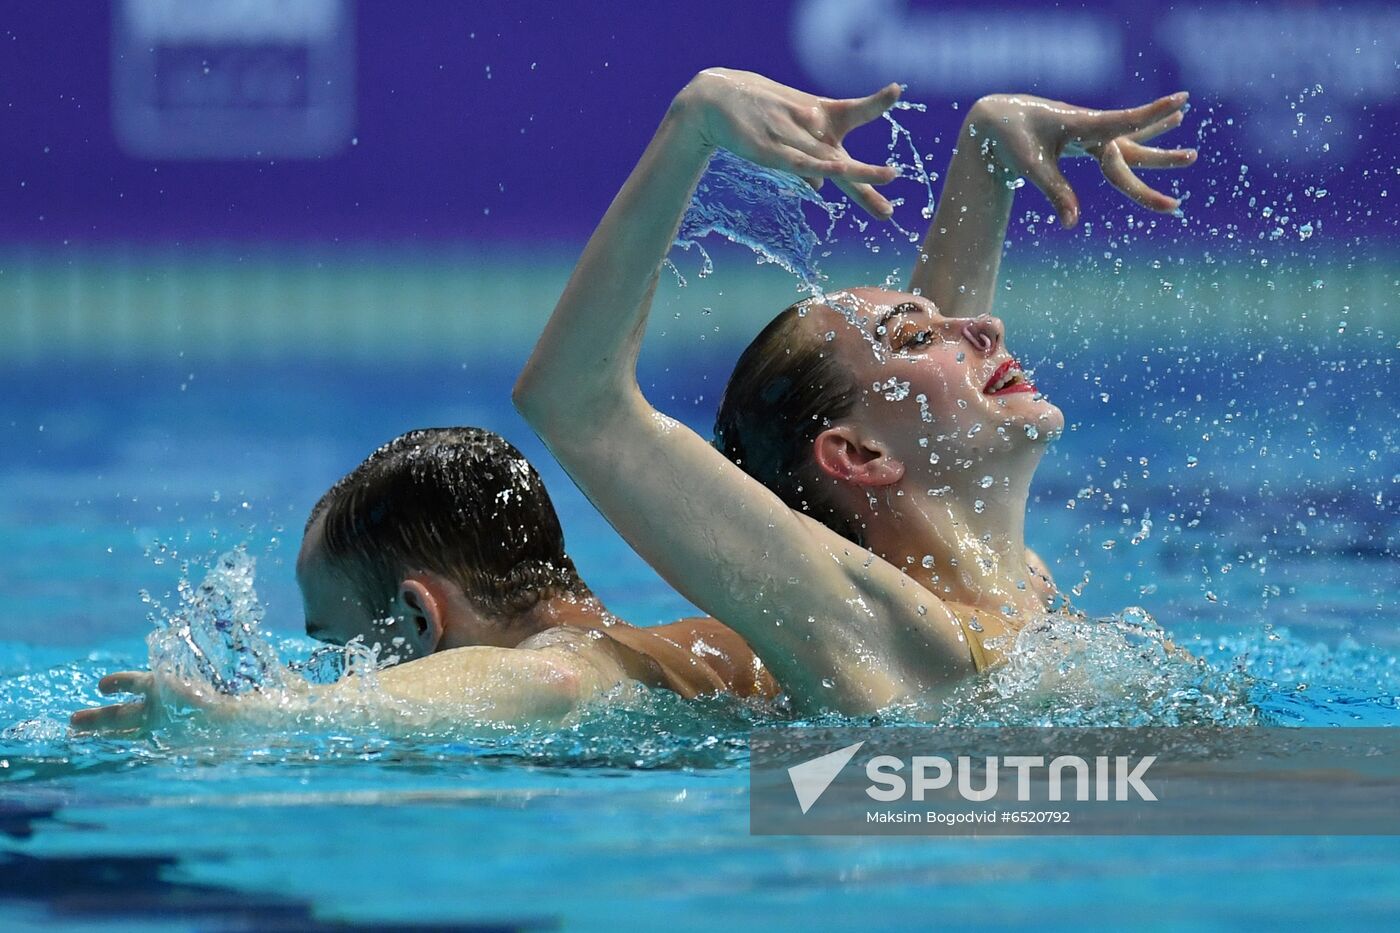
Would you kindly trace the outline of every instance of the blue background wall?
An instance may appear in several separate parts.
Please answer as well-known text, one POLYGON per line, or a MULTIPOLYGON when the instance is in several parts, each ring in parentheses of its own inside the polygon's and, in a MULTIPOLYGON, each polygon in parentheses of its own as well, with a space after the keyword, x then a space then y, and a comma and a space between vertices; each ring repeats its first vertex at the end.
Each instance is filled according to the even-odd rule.
MULTIPOLYGON (((864 93, 889 80, 902 80, 930 112, 904 115, 940 171, 963 108, 983 92, 1024 88, 1086 104, 1125 105, 1185 86, 1197 95, 1194 131, 1213 170, 1189 182, 1191 218, 1215 226, 1244 225, 1262 198, 1327 190, 1308 203, 1334 239, 1385 234, 1395 222, 1381 191, 1398 181, 1389 155, 1396 143, 1400 8, 1381 3, 1046 4, 1005 0, 984 4, 914 0, 760 0, 696 3, 353 2, 342 0, 200 4, 167 0, 0 2, 0 241, 52 246, 106 241, 389 240, 572 241, 587 235, 674 93, 696 70, 716 63, 759 70, 787 83, 833 95, 864 93)), ((852 148, 881 159, 884 133, 877 128, 852 148)), ((1097 175, 1088 165, 1078 168, 1086 184, 1097 175)))

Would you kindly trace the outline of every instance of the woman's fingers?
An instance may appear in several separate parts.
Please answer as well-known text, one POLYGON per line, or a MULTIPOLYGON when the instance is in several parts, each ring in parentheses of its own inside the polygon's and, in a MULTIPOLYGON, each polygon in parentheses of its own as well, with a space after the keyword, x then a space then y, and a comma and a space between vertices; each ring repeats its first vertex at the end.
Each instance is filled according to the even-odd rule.
POLYGON ((1187 92, 1179 92, 1138 107, 1124 110, 1101 111, 1090 116, 1084 137, 1090 139, 1108 140, 1146 130, 1165 120, 1185 106, 1189 98, 1187 92))
POLYGON ((1185 115, 1183 110, 1178 109, 1163 119, 1134 132, 1126 134, 1126 138, 1138 142, 1145 142, 1181 125, 1185 115))
POLYGON ((840 145, 832 145, 808 135, 798 134, 779 142, 780 158, 791 162, 790 170, 802 177, 825 177, 869 184, 884 184, 897 177, 897 169, 891 166, 878 166, 854 160, 840 145))
POLYGON ((895 167, 886 165, 877 166, 848 159, 843 164, 840 172, 829 177, 844 179, 848 181, 867 184, 885 184, 897 177, 898 171, 895 167))
POLYGON ((833 100, 826 103, 825 107, 834 130, 838 138, 855 128, 875 119, 888 110, 897 102, 902 92, 900 85, 893 83, 866 97, 851 99, 833 100))
POLYGON ((1100 162, 1103 174, 1112 185, 1143 207, 1160 212, 1171 212, 1178 208, 1179 202, 1175 199, 1151 188, 1134 174, 1126 161, 1119 142, 1113 141, 1104 147, 1100 162))
POLYGON ((127 731, 141 728, 146 723, 146 704, 143 700, 134 702, 81 710, 74 713, 69 721, 74 730, 98 732, 109 731, 127 731))
POLYGON ((1075 193, 1053 158, 1031 160, 1026 167, 1026 175, 1045 195, 1054 207, 1062 225, 1067 229, 1077 224, 1079 213, 1079 203, 1075 193))
POLYGON ((1197 155, 1196 150, 1187 148, 1165 149, 1141 145, 1130 138, 1124 138, 1117 141, 1118 147, 1129 168, 1171 168, 1188 166, 1196 161, 1197 155))
POLYGON ((784 143, 776 157, 789 170, 802 177, 815 187, 819 187, 821 178, 830 178, 854 201, 878 219, 886 219, 894 212, 889 202, 871 186, 891 181, 898 173, 892 166, 876 166, 851 160, 848 156, 843 159, 820 159, 784 143))
POLYGON ((873 185, 889 182, 897 176, 897 169, 891 166, 876 166, 851 160, 847 156, 846 170, 833 178, 838 187, 853 201, 878 220, 887 220, 893 215, 893 206, 873 185))
POLYGON ((871 186, 892 181, 898 174, 894 167, 868 164, 853 159, 840 144, 847 131, 878 116, 890 107, 900 97, 899 85, 891 85, 865 98, 824 102, 826 125, 819 117, 802 112, 779 121, 775 128, 777 136, 765 159, 772 166, 785 169, 801 177, 815 189, 820 189, 823 178, 830 178, 855 202, 877 219, 886 219, 894 213, 889 201, 871 186))
POLYGON ((881 220, 888 220, 893 215, 893 207, 887 199, 869 184, 852 182, 842 178, 835 178, 835 183, 849 198, 873 216, 881 220))
POLYGON ((833 177, 841 173, 842 167, 838 161, 818 158, 790 145, 781 142, 770 154, 762 155, 753 160, 770 167, 784 170, 804 178, 818 178, 833 177))
POLYGON ((822 162, 830 163, 834 165, 852 161, 848 153, 839 144, 833 144, 792 122, 779 138, 783 144, 800 151, 822 162))

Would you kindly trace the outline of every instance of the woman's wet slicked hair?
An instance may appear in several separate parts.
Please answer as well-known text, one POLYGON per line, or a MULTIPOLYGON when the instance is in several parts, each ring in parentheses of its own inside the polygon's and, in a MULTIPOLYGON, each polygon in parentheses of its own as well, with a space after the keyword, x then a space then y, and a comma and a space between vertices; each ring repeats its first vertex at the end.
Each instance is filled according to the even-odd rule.
POLYGON ((830 345, 804 323, 806 302, 800 302, 785 309, 767 325, 740 356, 724 392, 716 418, 714 445, 749 475, 771 490, 789 507, 809 515, 858 544, 863 544, 863 532, 853 516, 841 513, 815 465, 812 454, 814 439, 834 422, 848 415, 858 399, 858 387, 846 366, 834 357, 830 345))
POLYGON ((389 608, 406 573, 431 570, 459 584, 466 596, 485 609, 505 613, 523 611, 545 596, 561 594, 589 595, 564 549, 563 531, 538 473, 515 447, 493 432, 469 427, 411 430, 381 447, 335 485, 316 504, 307 523, 308 530, 324 513, 323 548, 328 559, 352 582, 365 606, 375 612, 389 608))

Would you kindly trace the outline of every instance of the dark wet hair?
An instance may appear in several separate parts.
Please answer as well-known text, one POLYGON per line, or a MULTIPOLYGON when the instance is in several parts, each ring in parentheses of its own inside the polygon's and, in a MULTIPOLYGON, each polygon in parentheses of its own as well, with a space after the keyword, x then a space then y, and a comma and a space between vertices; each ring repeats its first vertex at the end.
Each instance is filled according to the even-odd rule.
POLYGON ((812 460, 812 446, 817 436, 833 423, 849 414, 858 398, 858 387, 848 369, 834 357, 827 342, 802 323, 805 315, 801 301, 785 309, 766 326, 741 355, 725 389, 716 418, 714 445, 749 475, 771 490, 790 508, 806 513, 859 545, 864 543, 862 528, 854 516, 840 512, 812 460))
POLYGON ((405 573, 429 570, 456 582, 473 602, 492 612, 522 612, 546 596, 564 594, 589 595, 565 551, 563 535, 556 513, 537 471, 512 444, 490 431, 469 427, 412 430, 383 445, 326 492, 310 513, 307 529, 324 514, 323 548, 331 561, 352 583, 365 606, 376 612, 392 604, 405 573))

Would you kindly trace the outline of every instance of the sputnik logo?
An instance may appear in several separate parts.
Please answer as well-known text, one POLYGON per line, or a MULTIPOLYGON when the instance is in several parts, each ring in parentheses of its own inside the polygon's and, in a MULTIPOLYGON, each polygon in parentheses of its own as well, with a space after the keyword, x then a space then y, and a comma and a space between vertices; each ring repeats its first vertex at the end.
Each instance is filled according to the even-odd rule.
POLYGON ((858 751, 866 743, 862 741, 827 754, 790 767, 788 773, 803 814, 807 813, 858 751))

